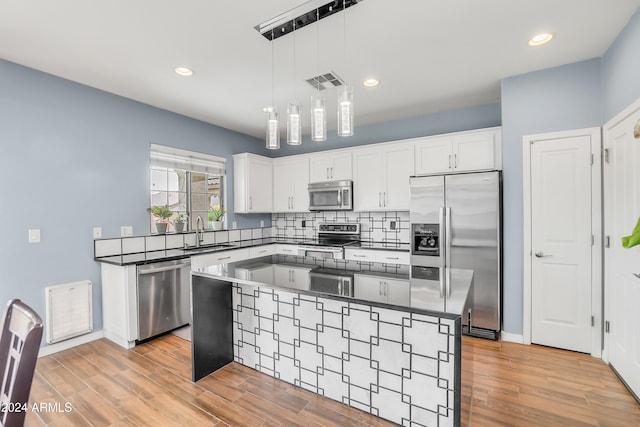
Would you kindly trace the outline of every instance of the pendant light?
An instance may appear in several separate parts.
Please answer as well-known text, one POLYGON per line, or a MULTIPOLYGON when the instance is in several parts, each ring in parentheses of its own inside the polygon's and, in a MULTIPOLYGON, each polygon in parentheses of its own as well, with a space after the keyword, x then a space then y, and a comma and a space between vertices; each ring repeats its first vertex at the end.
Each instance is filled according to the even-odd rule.
MULTIPOLYGON (((353 97, 353 88, 346 84, 346 82, 338 92, 337 103, 337 116, 338 128, 337 130, 338 136, 345 137, 352 136, 354 133, 354 120, 353 97)), ((346 21, 345 4, 346 0, 343 0, 343 35, 344 39, 343 43, 344 49, 344 59, 345 69, 347 64, 346 21)))
MULTIPOLYGON (((325 99, 320 93, 320 81, 316 82, 317 91, 311 96, 311 105, 310 109, 311 115, 311 140, 317 142, 325 141, 327 138, 326 112, 325 99)), ((317 18, 317 66, 318 76, 320 75, 319 71, 320 55, 319 9, 316 10, 317 18)))
POLYGON ((302 145, 302 129, 300 112, 301 114, 301 108, 297 100, 296 91, 296 42, 295 44, 296 38, 296 22, 294 19, 293 26, 293 100, 289 103, 287 111, 287 145, 302 145))
POLYGON ((280 136, 278 116, 274 101, 274 62, 273 30, 272 29, 271 52, 271 60, 272 66, 271 75, 272 79, 271 92, 271 106, 266 109, 267 118, 266 137, 266 148, 269 149, 276 150, 280 148, 280 136))

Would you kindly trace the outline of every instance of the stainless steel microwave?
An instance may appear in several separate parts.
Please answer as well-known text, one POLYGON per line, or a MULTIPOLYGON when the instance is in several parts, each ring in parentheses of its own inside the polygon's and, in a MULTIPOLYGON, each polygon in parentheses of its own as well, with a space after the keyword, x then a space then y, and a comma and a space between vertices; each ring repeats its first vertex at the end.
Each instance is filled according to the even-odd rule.
POLYGON ((338 181, 311 183, 308 185, 309 197, 309 208, 311 211, 332 210, 353 210, 353 183, 349 180, 338 181))

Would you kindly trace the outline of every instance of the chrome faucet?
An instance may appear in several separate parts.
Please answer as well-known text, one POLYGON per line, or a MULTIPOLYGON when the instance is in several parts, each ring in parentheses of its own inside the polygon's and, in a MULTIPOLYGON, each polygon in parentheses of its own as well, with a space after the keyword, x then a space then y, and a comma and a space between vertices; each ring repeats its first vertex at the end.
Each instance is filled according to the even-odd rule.
POLYGON ((204 228, 203 221, 201 217, 202 216, 197 216, 196 223, 196 231, 195 235, 196 239, 196 247, 200 247, 200 243, 202 242, 204 238, 202 233, 204 232, 204 228))

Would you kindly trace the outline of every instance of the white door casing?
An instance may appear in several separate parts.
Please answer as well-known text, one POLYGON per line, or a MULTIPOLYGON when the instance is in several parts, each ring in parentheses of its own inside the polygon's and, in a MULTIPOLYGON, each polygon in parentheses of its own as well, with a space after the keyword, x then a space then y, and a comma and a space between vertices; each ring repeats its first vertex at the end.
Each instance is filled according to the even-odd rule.
POLYGON ((630 234, 640 215, 640 138, 634 138, 634 126, 640 122, 640 99, 605 125, 604 134, 605 159, 604 166, 605 222, 605 233, 610 243, 605 249, 605 318, 610 326, 605 336, 605 360, 609 362, 636 395, 640 397, 640 329, 638 314, 638 304, 640 297, 640 274, 640 247, 626 249, 622 247, 621 238, 630 234))
POLYGON ((525 343, 534 343, 589 353, 599 358, 601 351, 601 277, 600 150, 600 129, 596 128, 527 136, 523 137, 524 201, 524 258, 523 337, 525 343))

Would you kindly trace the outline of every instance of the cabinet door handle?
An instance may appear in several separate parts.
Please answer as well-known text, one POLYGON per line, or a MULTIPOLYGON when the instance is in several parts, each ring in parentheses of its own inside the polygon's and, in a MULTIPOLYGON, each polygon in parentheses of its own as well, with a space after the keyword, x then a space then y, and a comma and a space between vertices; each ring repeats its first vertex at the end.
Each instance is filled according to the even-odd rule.
POLYGON ((379 296, 382 296, 382 283, 380 280, 379 285, 379 296))
POLYGON ((335 177, 334 176, 334 168, 332 167, 330 168, 331 172, 331 178, 335 177))
POLYGON ((329 173, 329 169, 327 166, 326 171, 326 178, 329 179, 330 177, 329 173))
POLYGON ((252 208, 252 196, 249 196, 249 210, 253 209, 252 208))
POLYGON ((448 168, 451 169, 452 167, 451 156, 452 158, 451 154, 449 154, 448 159, 448 168))
POLYGON ((295 197, 291 196, 291 209, 293 210, 295 206, 294 203, 294 198, 295 197))
POLYGON ((382 205, 381 199, 382 195, 381 191, 380 193, 379 191, 379 207, 383 206, 382 205))
POLYGON ((457 154, 455 154, 454 157, 454 168, 457 168, 458 167, 457 160, 457 154))
POLYGON ((387 196, 386 192, 383 192, 383 196, 384 206, 386 207, 388 203, 387 202, 387 196))

